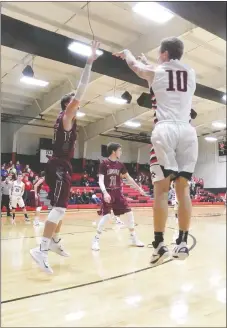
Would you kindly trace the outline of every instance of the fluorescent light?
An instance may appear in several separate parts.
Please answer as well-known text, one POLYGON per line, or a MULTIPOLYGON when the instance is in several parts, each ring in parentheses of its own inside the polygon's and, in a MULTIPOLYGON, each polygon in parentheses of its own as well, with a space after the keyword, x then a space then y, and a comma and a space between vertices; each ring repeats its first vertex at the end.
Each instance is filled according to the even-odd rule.
POLYGON ((222 122, 214 121, 216 122, 212 122, 212 126, 216 128, 220 128, 221 129, 226 127, 226 124, 223 122, 222 122))
POLYGON ((124 123, 126 124, 125 125, 129 127, 136 128, 141 126, 142 125, 138 122, 134 122, 128 121, 124 123))
POLYGON ((222 98, 225 102, 226 100, 226 93, 222 98))
MULTIPOLYGON (((91 51, 91 47, 87 45, 83 44, 79 42, 72 42, 68 47, 69 50, 75 53, 88 57, 90 56, 92 52, 91 51)), ((103 54, 103 51, 102 51, 98 49, 96 52, 97 55, 99 56, 103 54)))
POLYGON ((108 102, 119 105, 122 105, 127 103, 127 100, 125 99, 120 98, 112 96, 108 96, 110 97, 106 97, 105 100, 108 102))
POLYGON ((208 136, 204 138, 206 141, 213 142, 217 141, 217 138, 216 137, 208 136))
POLYGON ((86 114, 82 112, 78 111, 77 110, 76 116, 79 117, 84 117, 86 114))
POLYGON ((153 2, 139 2, 133 7, 133 11, 148 19, 158 23, 164 23, 168 21, 174 17, 174 15, 169 11, 162 6, 157 3, 153 2))
POLYGON ((34 77, 23 76, 22 78, 21 76, 20 82, 22 82, 26 84, 31 85, 43 87, 45 87, 50 83, 45 81, 44 81, 33 78, 34 77))

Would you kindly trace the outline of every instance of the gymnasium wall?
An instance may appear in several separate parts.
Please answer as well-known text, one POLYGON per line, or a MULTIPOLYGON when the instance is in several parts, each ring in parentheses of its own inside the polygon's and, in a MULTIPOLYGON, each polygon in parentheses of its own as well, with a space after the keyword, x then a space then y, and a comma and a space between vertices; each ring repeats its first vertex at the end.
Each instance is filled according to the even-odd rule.
POLYGON ((204 187, 209 189, 210 188, 226 188, 226 158, 221 159, 218 155, 218 146, 217 142, 208 142, 201 137, 199 140, 199 154, 197 164, 195 170, 195 176, 204 178, 204 187))

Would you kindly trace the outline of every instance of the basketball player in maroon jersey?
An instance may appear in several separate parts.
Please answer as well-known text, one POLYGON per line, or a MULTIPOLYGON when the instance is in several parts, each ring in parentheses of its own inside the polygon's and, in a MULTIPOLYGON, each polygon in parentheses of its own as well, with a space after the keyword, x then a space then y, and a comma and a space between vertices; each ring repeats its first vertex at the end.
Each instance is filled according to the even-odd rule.
POLYGON ((119 216, 127 213, 128 217, 128 226, 130 233, 130 241, 131 245, 139 247, 144 247, 144 244, 136 237, 134 226, 135 228, 134 217, 133 213, 131 210, 126 199, 123 194, 123 186, 122 179, 126 178, 129 183, 143 195, 146 195, 142 188, 141 189, 128 173, 126 168, 124 164, 119 161, 122 154, 122 149, 120 144, 116 143, 110 143, 107 147, 109 158, 104 160, 100 165, 99 170, 99 185, 103 195, 101 210, 102 217, 98 223, 97 232, 92 244, 92 249, 97 251, 100 249, 99 245, 99 241, 102 231, 104 225, 106 221, 110 220, 111 216, 111 210, 113 210, 115 216, 119 216))
POLYGON ((61 106, 62 110, 57 119, 54 128, 54 138, 53 157, 49 160, 47 164, 45 180, 50 189, 50 196, 52 208, 45 223, 44 231, 40 246, 30 250, 30 254, 40 267, 44 271, 51 274, 53 271, 48 262, 48 251, 50 250, 62 256, 68 257, 70 255, 63 249, 59 235, 64 214, 67 207, 70 193, 72 168, 70 161, 74 154, 74 146, 77 136, 76 113, 79 107, 82 98, 85 92, 90 79, 90 75, 93 62, 97 57, 96 51, 99 47, 99 43, 96 41, 92 41, 91 54, 86 64, 76 91, 73 93, 65 95, 61 100, 61 106))
POLYGON ((41 209, 42 211, 42 207, 40 203, 40 192, 42 187, 45 180, 45 173, 46 172, 42 171, 40 177, 36 183, 34 185, 34 192, 35 204, 36 210, 34 222, 34 226, 40 226, 38 225, 42 224, 39 219, 39 216, 41 209))

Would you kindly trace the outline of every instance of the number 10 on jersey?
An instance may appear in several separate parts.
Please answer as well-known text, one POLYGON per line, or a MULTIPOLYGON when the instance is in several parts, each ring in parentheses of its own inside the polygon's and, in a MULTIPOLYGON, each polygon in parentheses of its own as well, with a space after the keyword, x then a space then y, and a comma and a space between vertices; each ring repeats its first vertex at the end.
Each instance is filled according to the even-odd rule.
POLYGON ((168 74, 169 83, 169 87, 165 90, 168 91, 174 91, 187 92, 187 84, 188 76, 187 71, 183 71, 179 70, 175 71, 170 70, 166 70, 166 71, 168 74))

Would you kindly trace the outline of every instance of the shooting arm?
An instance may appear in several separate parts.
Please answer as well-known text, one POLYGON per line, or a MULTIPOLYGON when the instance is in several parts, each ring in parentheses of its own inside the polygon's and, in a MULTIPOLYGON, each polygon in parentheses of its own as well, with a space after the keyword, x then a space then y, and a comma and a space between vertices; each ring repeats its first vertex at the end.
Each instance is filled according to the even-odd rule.
POLYGON ((124 50, 125 59, 130 69, 136 73, 139 77, 146 80, 150 83, 152 83, 154 78, 155 73, 154 72, 154 68, 150 65, 146 65, 143 63, 137 60, 136 59, 128 49, 124 50))

